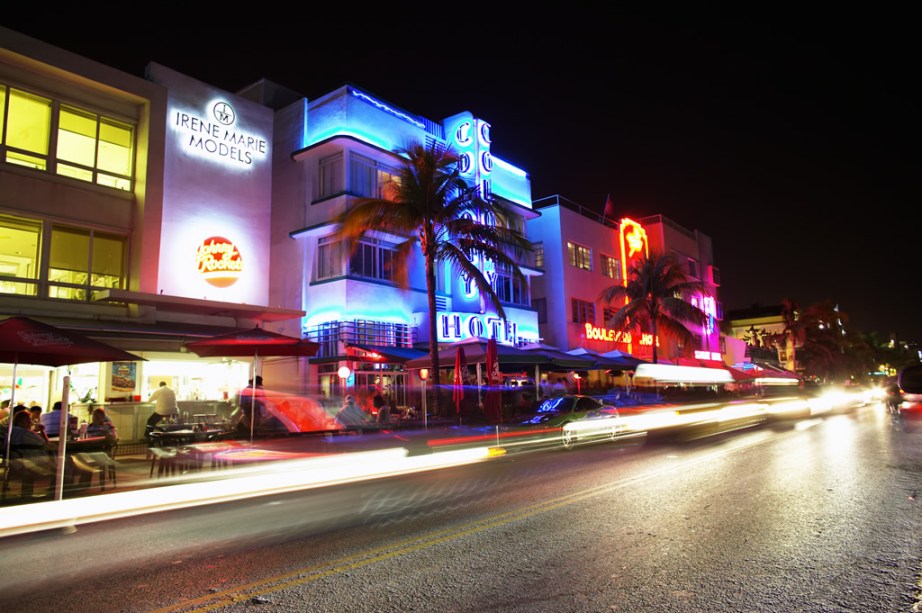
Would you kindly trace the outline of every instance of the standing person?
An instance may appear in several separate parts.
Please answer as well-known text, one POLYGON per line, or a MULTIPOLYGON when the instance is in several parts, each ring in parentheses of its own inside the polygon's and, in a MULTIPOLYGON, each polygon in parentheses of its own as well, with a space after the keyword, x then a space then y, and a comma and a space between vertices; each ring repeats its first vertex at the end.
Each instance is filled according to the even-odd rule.
POLYGON ((149 401, 157 403, 154 410, 147 422, 147 430, 148 434, 164 417, 179 415, 179 410, 175 392, 167 385, 166 381, 160 381, 159 386, 150 396, 149 401))
POLYGON ((237 405, 240 412, 240 420, 237 426, 244 433, 255 432, 260 423, 260 418, 264 409, 265 395, 262 376, 256 374, 255 379, 250 379, 247 386, 239 391, 237 398, 237 405), (254 420, 251 427, 251 414, 254 420))

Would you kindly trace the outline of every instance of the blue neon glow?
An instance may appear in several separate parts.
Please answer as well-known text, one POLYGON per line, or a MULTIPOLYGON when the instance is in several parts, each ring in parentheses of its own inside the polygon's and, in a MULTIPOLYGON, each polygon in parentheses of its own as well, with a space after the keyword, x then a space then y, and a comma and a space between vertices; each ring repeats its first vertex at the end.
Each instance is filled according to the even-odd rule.
POLYGON ((355 89, 350 89, 351 93, 355 96, 396 117, 406 121, 421 129, 425 129, 425 125, 414 118, 402 112, 392 108, 381 102, 355 89))

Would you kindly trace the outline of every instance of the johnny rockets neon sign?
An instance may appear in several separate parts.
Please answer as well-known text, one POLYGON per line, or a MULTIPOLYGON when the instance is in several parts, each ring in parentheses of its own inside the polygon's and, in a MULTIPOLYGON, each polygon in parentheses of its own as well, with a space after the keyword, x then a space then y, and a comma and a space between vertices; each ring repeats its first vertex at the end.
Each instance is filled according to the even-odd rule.
POLYGON ((218 287, 227 287, 237 282, 243 270, 243 262, 241 254, 235 245, 228 238, 213 236, 204 240, 197 250, 196 259, 197 270, 200 276, 211 285, 218 287))

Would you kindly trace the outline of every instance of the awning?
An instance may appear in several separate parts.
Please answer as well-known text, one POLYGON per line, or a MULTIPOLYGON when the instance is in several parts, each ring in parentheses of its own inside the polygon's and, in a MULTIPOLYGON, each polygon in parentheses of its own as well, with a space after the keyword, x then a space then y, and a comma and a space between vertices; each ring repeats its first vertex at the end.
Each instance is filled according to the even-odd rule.
MULTIPOLYGON (((388 362, 399 363, 405 363, 410 360, 427 356, 427 352, 421 351, 413 348, 390 346, 355 344, 349 344, 348 347, 380 356, 380 358, 388 362)), ((370 359, 375 360, 374 356, 368 355, 370 359)))

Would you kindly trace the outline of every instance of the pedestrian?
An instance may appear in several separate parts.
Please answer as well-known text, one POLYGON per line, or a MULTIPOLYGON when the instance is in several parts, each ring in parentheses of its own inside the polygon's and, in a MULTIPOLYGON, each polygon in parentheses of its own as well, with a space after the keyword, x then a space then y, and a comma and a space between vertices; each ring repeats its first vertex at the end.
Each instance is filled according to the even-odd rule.
POLYGON ((237 396, 237 420, 236 428, 241 435, 248 435, 258 429, 265 410, 265 395, 262 376, 258 375, 248 381, 247 386, 241 389, 237 396), (251 426, 251 415, 253 421, 251 426))
POLYGON ((338 412, 336 416, 336 421, 343 429, 352 430, 356 430, 361 434, 364 430, 364 426, 368 423, 368 419, 365 413, 355 402, 354 396, 348 394, 344 400, 344 404, 338 412))
POLYGON ((147 420, 147 434, 161 421, 165 418, 175 416, 179 414, 179 410, 175 392, 168 386, 166 381, 160 381, 159 386, 150 396, 148 401, 155 403, 154 411, 147 420))

